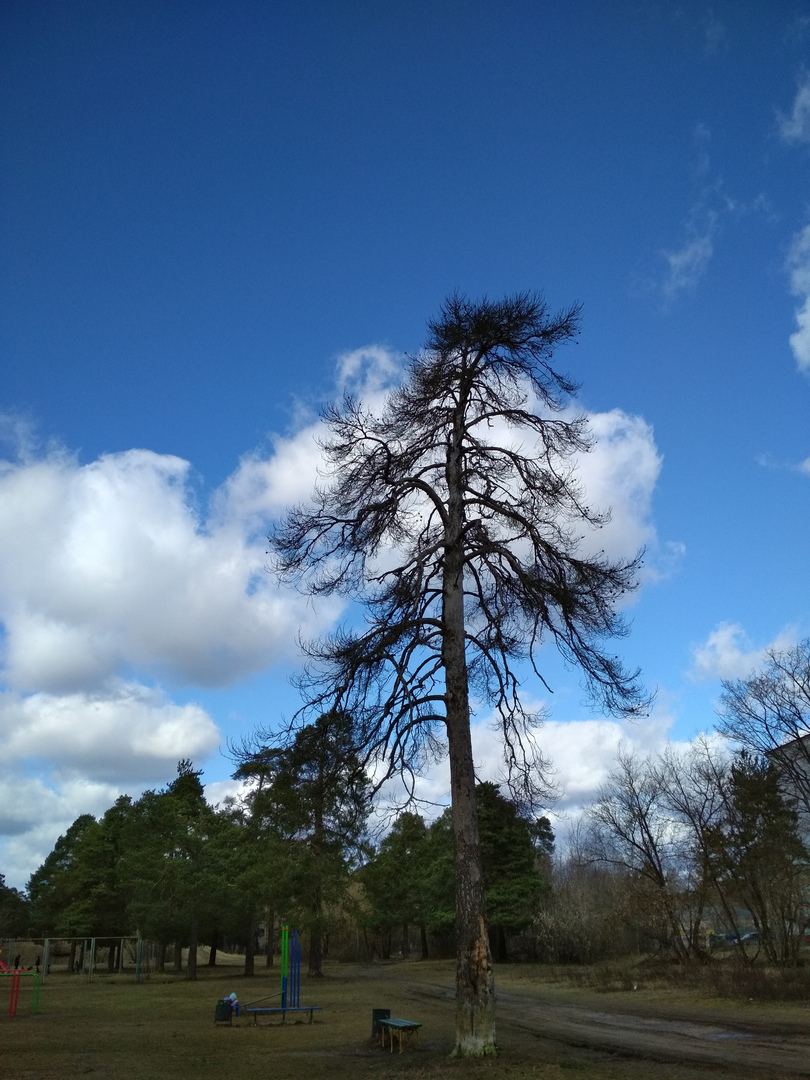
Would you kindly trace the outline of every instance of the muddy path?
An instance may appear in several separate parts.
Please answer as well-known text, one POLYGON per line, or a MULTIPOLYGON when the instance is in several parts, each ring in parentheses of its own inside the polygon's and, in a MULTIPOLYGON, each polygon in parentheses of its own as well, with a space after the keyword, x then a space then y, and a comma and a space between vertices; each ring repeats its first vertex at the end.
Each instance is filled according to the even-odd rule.
MULTIPOLYGON (((669 1010, 659 1004, 646 1007, 642 998, 631 1006, 595 1002, 593 995, 560 990, 552 987, 520 992, 510 989, 498 989, 497 1027, 499 1043, 524 1051, 545 1041, 622 1058, 682 1066, 703 1066, 726 1075, 783 1078, 810 1077, 810 1008, 807 1029, 797 1022, 783 1023, 776 1021, 705 1010, 669 1010)), ((453 999, 453 988, 435 983, 412 983, 410 989, 415 1001, 451 1003, 453 999)))

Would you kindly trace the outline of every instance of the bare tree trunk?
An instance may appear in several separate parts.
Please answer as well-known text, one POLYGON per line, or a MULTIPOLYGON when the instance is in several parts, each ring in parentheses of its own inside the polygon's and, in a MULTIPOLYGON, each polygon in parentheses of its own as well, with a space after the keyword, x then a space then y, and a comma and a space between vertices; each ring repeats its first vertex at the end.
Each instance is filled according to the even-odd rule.
POLYGON ((426 928, 425 924, 421 922, 420 927, 421 957, 422 960, 426 960, 429 958, 428 949, 428 944, 426 928))
POLYGON ((208 966, 212 967, 216 966, 217 951, 218 945, 219 932, 215 929, 212 933, 212 939, 210 944, 209 953, 208 966))
POLYGON ((191 920, 189 944, 187 968, 187 979, 191 981, 196 981, 197 977, 197 953, 199 929, 199 917, 195 914, 191 920))
POLYGON ((255 972, 255 948, 256 940, 255 919, 252 915, 249 921, 245 953, 244 976, 254 976, 255 972))
POLYGON ((275 914, 273 908, 268 908, 266 915, 266 928, 265 932, 266 940, 265 950, 266 962, 266 967, 273 967, 274 930, 275 914))
POLYGON ((408 923, 404 921, 402 928, 402 951, 403 959, 409 958, 410 952, 409 927, 408 923))
POLYGON ((445 676, 446 717, 449 755, 455 870, 457 965, 456 982, 456 1035, 455 1056, 484 1056, 496 1053, 494 976, 484 913, 484 894, 475 788, 475 777, 470 725, 468 680, 465 639, 463 576, 463 529, 464 523, 461 449, 461 420, 463 413, 460 406, 447 458, 448 508, 445 537, 443 596, 443 634, 442 653, 445 676))
POLYGON ((321 888, 317 885, 313 901, 313 920, 310 935, 309 970, 311 976, 319 977, 323 975, 322 965, 323 959, 323 943, 321 919, 322 907, 321 888))
POLYGON ((484 901, 474 784, 473 758, 469 725, 464 730, 451 734, 448 723, 455 860, 457 967, 456 980, 456 1043, 454 1054, 461 1056, 482 1056, 495 1053, 494 977, 484 913, 484 901))
POLYGON ((313 917, 310 939, 309 974, 318 977, 323 975, 322 965, 323 961, 323 931, 322 920, 323 904, 321 883, 324 831, 323 801, 324 797, 323 747, 321 747, 319 762, 318 781, 315 793, 314 818, 314 827, 312 845, 316 868, 316 883, 313 893, 312 907, 313 917))
POLYGON ((182 971, 182 942, 178 940, 174 945, 174 971, 178 973, 182 971))

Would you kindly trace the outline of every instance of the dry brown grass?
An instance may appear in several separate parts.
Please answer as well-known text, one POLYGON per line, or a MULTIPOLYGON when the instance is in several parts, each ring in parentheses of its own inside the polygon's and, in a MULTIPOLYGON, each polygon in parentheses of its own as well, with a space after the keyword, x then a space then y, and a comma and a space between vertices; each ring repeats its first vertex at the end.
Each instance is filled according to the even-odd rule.
MULTIPOLYGON (((83 977, 55 974, 44 981, 39 1015, 28 1014, 30 995, 24 990, 17 1020, 6 1019, 8 989, 0 989, 0 1076, 22 1080, 72 1080, 78 1076, 98 1080, 224 1080, 389 1080, 402 1075, 410 1080, 453 1080, 462 1076, 490 1080, 628 1080, 689 1080, 707 1075, 701 1071, 616 1058, 519 1035, 505 1027, 500 1056, 477 1063, 449 1060, 453 1039, 452 963, 429 962, 384 965, 332 965, 322 980, 302 979, 301 1002, 324 1006, 315 1023, 254 1023, 244 1016, 231 1027, 214 1025, 215 1001, 234 989, 243 1002, 276 992, 278 975, 273 969, 246 980, 236 968, 202 969, 196 984, 168 974, 136 984, 132 975, 83 977), (384 1053, 370 1039, 371 1010, 382 1007, 423 1023, 421 1046, 401 1055, 384 1053)), ((530 969, 511 969, 522 983, 530 969)), ((500 983, 508 986, 513 976, 505 970, 500 983)), ((713 1077, 734 1075, 714 1070, 713 1077)))

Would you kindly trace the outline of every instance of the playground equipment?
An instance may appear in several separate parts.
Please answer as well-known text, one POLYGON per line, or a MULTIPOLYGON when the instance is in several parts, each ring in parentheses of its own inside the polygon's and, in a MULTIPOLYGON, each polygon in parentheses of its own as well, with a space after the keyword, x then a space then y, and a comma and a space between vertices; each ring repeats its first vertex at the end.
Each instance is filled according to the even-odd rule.
POLYGON ((281 1014, 284 1025, 287 1012, 309 1012, 309 1023, 312 1023, 314 1011, 321 1011, 322 1006, 300 1006, 300 968, 301 962, 299 938, 297 930, 291 930, 285 923, 282 927, 281 938, 281 981, 280 994, 267 997, 280 997, 280 1006, 256 1008, 251 1007, 269 998, 262 998, 248 1003, 241 1009, 245 1013, 253 1016, 255 1026, 258 1022, 258 1015, 281 1014))
POLYGON ((289 1007, 297 1009, 300 1005, 300 947, 297 930, 293 930, 291 936, 288 925, 283 925, 281 941, 281 1006, 283 1010, 289 1007))
POLYGON ((31 1012, 35 1015, 38 1011, 40 976, 38 972, 17 968, 9 968, 0 960, 0 977, 11 978, 11 987, 8 1018, 15 1018, 17 1014, 21 982, 22 978, 31 978, 33 982, 33 988, 31 1012))

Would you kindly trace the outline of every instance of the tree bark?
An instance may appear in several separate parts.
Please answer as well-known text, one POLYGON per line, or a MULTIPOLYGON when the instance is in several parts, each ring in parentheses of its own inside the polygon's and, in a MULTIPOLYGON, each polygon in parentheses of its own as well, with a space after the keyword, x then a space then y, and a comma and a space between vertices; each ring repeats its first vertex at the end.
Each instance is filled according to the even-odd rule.
POLYGON ((265 947, 266 967, 273 967, 274 932, 274 928, 275 916, 274 909, 270 908, 266 911, 265 932, 266 943, 265 947))
POLYGON ((454 844, 457 958, 456 987, 456 1035, 455 1056, 485 1056, 496 1053, 494 976, 484 913, 484 896, 475 787, 475 775, 470 726, 468 677, 466 656, 463 582, 464 562, 463 529, 464 524, 462 458, 461 452, 463 399, 458 408, 456 424, 447 453, 447 475, 448 492, 443 581, 443 636, 442 649, 445 678, 446 721, 448 740, 454 844))
POLYGON ((321 889, 317 886, 313 903, 313 921, 310 933, 309 970, 311 976, 319 977, 323 975, 322 965, 323 959, 323 944, 321 920, 321 889))
POLYGON ((421 957, 423 961, 429 959, 427 933, 425 924, 421 922, 420 927, 421 957))
POLYGON ((199 929, 199 917, 195 914, 191 920, 187 968, 187 979, 191 981, 196 981, 197 977, 197 952, 199 929))
POLYGON ((321 881, 324 833, 324 777, 323 746, 318 766, 319 770, 314 802, 314 828, 312 840, 312 847, 316 870, 316 882, 313 892, 312 907, 313 919, 310 938, 309 971, 310 976, 322 977, 323 972, 322 968, 323 958, 323 937, 322 916, 323 906, 321 881))
POLYGON ((246 943, 245 955, 244 972, 244 976, 254 976, 255 972, 255 951, 256 939, 255 920, 252 916, 249 921, 246 943))

